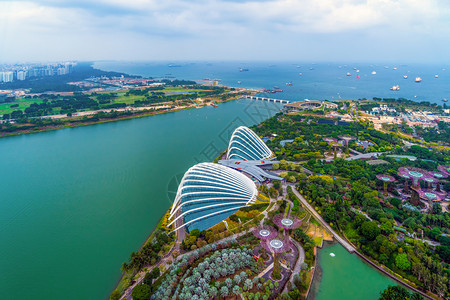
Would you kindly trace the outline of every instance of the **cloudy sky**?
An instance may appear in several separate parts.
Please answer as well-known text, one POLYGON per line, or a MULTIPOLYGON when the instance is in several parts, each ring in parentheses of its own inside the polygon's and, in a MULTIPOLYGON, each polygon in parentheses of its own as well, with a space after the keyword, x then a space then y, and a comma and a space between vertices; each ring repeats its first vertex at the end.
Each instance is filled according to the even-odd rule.
POLYGON ((331 61, 440 62, 450 62, 450 0, 218 0, 52 0, 10 1, 0 0, 0 61, 77 60, 258 60, 331 61))

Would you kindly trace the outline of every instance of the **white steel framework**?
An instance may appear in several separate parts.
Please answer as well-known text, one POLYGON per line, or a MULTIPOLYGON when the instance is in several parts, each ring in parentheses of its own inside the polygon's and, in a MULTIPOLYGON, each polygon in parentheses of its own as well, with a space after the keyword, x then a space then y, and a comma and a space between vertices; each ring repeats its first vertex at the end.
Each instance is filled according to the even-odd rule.
POLYGON ((239 126, 233 133, 230 139, 227 155, 227 159, 252 160, 262 160, 275 157, 273 153, 261 139, 260 137, 255 134, 252 130, 244 126, 239 126))
POLYGON ((180 184, 173 204, 170 213, 170 225, 177 224, 175 231, 186 226, 190 230, 196 228, 201 230, 205 230, 221 221, 240 208, 254 201, 258 193, 255 183, 250 179, 241 173, 230 168, 218 164, 210 163, 200 163, 190 168, 185 174, 180 184), (182 225, 176 222, 181 218, 183 219, 182 225))

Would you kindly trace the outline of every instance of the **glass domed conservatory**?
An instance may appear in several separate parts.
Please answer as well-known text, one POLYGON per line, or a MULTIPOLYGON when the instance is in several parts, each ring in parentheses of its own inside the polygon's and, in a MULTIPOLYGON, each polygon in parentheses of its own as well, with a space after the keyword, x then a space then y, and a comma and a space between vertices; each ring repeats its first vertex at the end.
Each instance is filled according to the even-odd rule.
POLYGON ((185 174, 179 186, 170 214, 169 220, 171 220, 169 226, 175 223, 175 231, 185 226, 188 231, 194 229, 205 230, 219 223, 244 206, 254 201, 258 193, 256 186, 252 180, 239 172, 227 167, 218 164, 210 163, 200 163, 190 168, 185 174))
POLYGON ((275 157, 273 153, 261 139, 260 137, 255 134, 252 130, 244 126, 240 126, 234 131, 232 135, 229 143, 227 155, 227 159, 252 160, 262 160, 271 158, 275 157))

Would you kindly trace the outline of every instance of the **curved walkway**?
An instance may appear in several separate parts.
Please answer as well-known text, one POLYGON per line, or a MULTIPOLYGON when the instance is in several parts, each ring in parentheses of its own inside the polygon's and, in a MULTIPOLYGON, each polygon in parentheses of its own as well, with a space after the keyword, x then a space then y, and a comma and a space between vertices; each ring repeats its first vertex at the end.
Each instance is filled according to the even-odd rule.
POLYGON ((353 246, 344 239, 337 234, 323 219, 317 212, 306 200, 300 193, 296 190, 294 185, 291 185, 293 193, 297 196, 304 206, 322 225, 324 227, 333 235, 335 239, 351 253, 355 252, 356 250, 353 246))
MULTIPOLYGON (((299 274, 301 270, 301 267, 305 260, 305 254, 304 250, 301 246, 296 240, 292 239, 291 240, 298 250, 299 256, 293 270, 292 271, 289 281, 293 284, 294 282, 294 278, 295 274, 299 274)), ((287 293, 288 292, 287 288, 287 284, 284 288, 283 293, 287 293)))

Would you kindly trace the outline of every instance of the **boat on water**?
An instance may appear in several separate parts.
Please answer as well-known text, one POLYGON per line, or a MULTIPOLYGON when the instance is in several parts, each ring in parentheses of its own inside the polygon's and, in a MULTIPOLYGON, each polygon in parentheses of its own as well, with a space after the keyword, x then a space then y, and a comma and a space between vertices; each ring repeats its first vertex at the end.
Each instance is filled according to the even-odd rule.
POLYGON ((437 74, 436 73, 435 78, 438 78, 440 76, 437 74))
POLYGON ((347 72, 346 76, 351 76, 351 73, 349 72, 347 72))
POLYGON ((287 82, 286 84, 287 86, 291 86, 292 84, 292 82, 287 82))
POLYGON ((240 68, 239 71, 241 72, 245 72, 250 70, 246 68, 245 68, 240 68))
POLYGON ((372 71, 371 73, 372 75, 376 75, 377 74, 376 71, 372 71))
POLYGON ((278 86, 274 86, 273 89, 275 90, 280 89, 278 86))
POLYGON ((299 76, 302 76, 304 74, 300 73, 299 72, 299 76))
POLYGON ((390 89, 390 90, 395 91, 399 91, 400 89, 399 85, 395 85, 397 86, 392 86, 390 89))
POLYGON ((360 79, 359 73, 356 77, 356 79, 360 79))
POLYGON ((241 81, 237 81, 238 85, 239 84, 243 83, 241 81))
POLYGON ((408 78, 408 75, 404 75, 403 78, 406 79, 408 78))
POLYGON ((214 103, 211 103, 211 106, 216 107, 218 107, 218 105, 214 103))
POLYGON ((393 70, 397 70, 397 67, 394 67, 393 70))
POLYGON ((449 101, 445 98, 441 100, 444 102, 445 102, 449 101))
POLYGON ((358 73, 361 71, 359 69, 355 71, 358 73))
POLYGON ((419 83, 423 80, 419 77, 416 77, 415 82, 417 83, 419 83))

